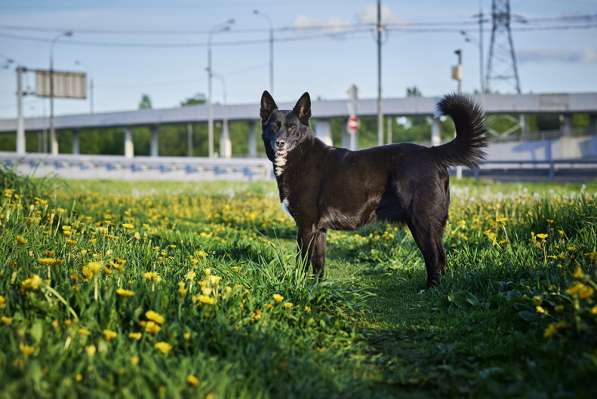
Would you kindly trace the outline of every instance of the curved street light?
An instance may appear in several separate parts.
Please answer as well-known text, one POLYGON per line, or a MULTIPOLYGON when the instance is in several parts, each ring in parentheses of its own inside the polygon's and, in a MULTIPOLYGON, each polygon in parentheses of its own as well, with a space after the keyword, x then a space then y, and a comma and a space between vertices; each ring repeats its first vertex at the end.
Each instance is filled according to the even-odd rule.
POLYGON ((207 43, 208 53, 207 57, 208 59, 208 65, 206 69, 208 76, 208 96, 207 100, 208 106, 208 150, 210 158, 214 156, 214 130, 213 119, 212 96, 212 79, 213 75, 212 70, 212 36, 217 33, 228 31, 235 22, 233 18, 216 25, 211 28, 208 33, 208 39, 207 43))

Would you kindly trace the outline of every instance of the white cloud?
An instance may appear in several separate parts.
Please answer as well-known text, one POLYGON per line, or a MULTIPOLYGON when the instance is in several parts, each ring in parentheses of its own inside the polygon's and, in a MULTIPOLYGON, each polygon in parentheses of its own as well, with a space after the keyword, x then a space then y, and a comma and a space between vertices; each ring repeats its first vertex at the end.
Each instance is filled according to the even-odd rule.
POLYGON ((558 63, 581 64, 592 64, 597 63, 597 49, 591 49, 573 50, 569 49, 523 49, 516 52, 520 63, 558 63))
POLYGON ((321 20, 317 18, 313 17, 305 16, 300 15, 295 18, 293 25, 295 28, 302 29, 306 30, 318 27, 322 27, 326 30, 333 32, 340 32, 347 29, 351 24, 347 21, 336 17, 329 18, 328 20, 321 20))
MULTIPOLYGON (((377 6, 374 4, 369 4, 365 9, 358 13, 357 17, 360 23, 364 23, 375 24, 377 21, 377 6)), ((381 18, 383 24, 405 24, 404 20, 396 15, 388 6, 382 5, 381 8, 381 18)))
MULTIPOLYGON (((338 17, 332 17, 326 20, 304 15, 300 15, 295 18, 293 25, 295 28, 307 30, 317 27, 323 27, 331 32, 341 32, 348 29, 351 24, 351 22, 338 17)), ((375 24, 377 20, 377 6, 374 4, 370 4, 358 13, 355 17, 356 22, 362 24, 375 24)), ((383 24, 394 24, 407 25, 406 21, 396 15, 389 7, 382 5, 381 11, 383 24)))

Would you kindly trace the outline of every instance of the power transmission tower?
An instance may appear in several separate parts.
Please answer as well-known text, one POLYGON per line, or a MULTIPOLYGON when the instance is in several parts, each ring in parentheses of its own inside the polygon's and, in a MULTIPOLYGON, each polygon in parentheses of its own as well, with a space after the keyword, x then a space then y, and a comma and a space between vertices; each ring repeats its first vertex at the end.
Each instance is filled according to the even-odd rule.
POLYGON ((492 82, 499 83, 497 82, 507 83, 516 90, 516 93, 521 93, 520 82, 518 72, 516 56, 513 43, 511 28, 510 0, 492 0, 492 27, 489 56, 487 67, 486 86, 487 91, 495 90, 497 85, 492 86, 492 82))

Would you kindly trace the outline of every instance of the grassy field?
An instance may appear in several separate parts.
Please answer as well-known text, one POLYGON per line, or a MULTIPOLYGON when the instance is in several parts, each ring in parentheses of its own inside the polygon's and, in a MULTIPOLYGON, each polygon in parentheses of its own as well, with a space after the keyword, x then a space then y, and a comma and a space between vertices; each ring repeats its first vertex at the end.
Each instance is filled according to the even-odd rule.
POLYGON ((275 188, 271 183, 147 183, 28 181, 4 172, 0 180, 0 397, 190 397, 207 398, 328 397, 594 397, 597 393, 597 276, 597 185, 513 185, 472 182, 454 184, 451 217, 446 236, 448 271, 440 286, 426 291, 424 265, 408 230, 396 226, 374 225, 353 233, 335 232, 329 234, 327 278, 319 283, 304 275, 295 263, 294 222, 280 211, 275 188))

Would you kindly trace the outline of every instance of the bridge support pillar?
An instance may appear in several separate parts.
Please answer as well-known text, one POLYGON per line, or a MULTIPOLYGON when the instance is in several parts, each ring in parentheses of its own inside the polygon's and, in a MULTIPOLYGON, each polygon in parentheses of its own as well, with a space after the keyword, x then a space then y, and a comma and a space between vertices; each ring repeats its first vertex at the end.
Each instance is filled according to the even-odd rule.
POLYGON ((228 120, 223 120, 222 124, 222 128, 220 140, 220 157, 225 158, 231 158, 231 152, 232 152, 230 136, 229 137, 228 120))
POLYGON ((331 133, 331 129, 329 120, 325 119, 318 119, 315 123, 315 131, 316 137, 328 145, 333 145, 331 133))
POLYGON ((72 154, 75 155, 79 155, 80 153, 80 149, 79 130, 77 129, 73 129, 72 132, 72 154))
POLYGON ((570 136, 572 133, 572 127, 571 114, 562 114, 560 117, 560 131, 563 136, 570 136))
POLYGON ((156 125, 151 127, 151 131, 150 152, 150 156, 155 157, 159 156, 159 148, 158 135, 158 131, 159 127, 156 125))
POLYGON ((256 134, 257 125, 256 121, 253 120, 248 122, 248 156, 251 157, 257 157, 257 132, 256 134))
POLYGON ((519 123, 521 131, 521 137, 523 138, 527 138, 529 133, 527 120, 526 115, 522 114, 520 114, 519 117, 519 123))
POLYGON ((55 130, 54 134, 50 134, 50 145, 51 155, 58 155, 59 153, 59 147, 57 137, 57 133, 55 130))
POLYGON ((434 146, 439 146, 441 143, 440 125, 440 121, 439 118, 432 118, 431 135, 431 145, 434 146))
POLYGON ((124 130, 125 137, 124 138, 124 154, 125 158, 129 158, 130 159, 134 157, 134 148, 132 136, 132 132, 130 128, 126 127, 124 130))

